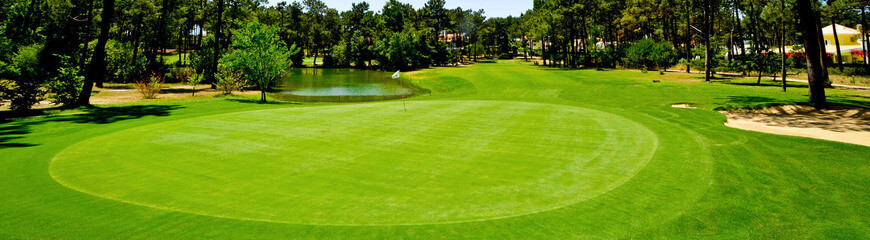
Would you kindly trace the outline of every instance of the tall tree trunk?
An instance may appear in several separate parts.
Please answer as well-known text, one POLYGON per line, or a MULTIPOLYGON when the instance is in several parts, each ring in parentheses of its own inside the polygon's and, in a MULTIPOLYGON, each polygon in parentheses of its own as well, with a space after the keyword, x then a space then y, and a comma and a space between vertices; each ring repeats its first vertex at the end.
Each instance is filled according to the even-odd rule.
POLYGON ((822 32, 822 27, 819 13, 816 13, 816 27, 818 32, 817 37, 820 44, 819 50, 821 57, 821 63, 822 75, 824 76, 825 82, 824 84, 827 86, 829 78, 829 75, 827 61, 827 52, 825 43, 822 32))
MULTIPOLYGON (((738 37, 737 37, 739 49, 740 49, 740 53, 739 55, 741 56, 740 61, 744 63, 745 63, 745 57, 746 51, 745 47, 744 34, 742 26, 742 22, 740 18, 739 11, 740 10, 739 6, 739 2, 735 2, 735 12, 734 12, 737 22, 737 27, 738 37)), ((745 71, 741 73, 744 75, 747 73, 745 71)))
POLYGON ((704 32, 705 42, 705 81, 709 83, 711 82, 711 61, 710 57, 711 47, 710 37, 711 33, 711 24, 713 17, 713 13, 711 10, 711 1, 705 1, 704 11, 705 17, 705 28, 704 32))
POLYGON ((222 27, 223 23, 222 17, 224 9, 224 0, 217 0, 217 20, 215 24, 215 40, 213 48, 213 57, 211 67, 211 74, 207 74, 207 79, 211 84, 212 88, 216 88, 214 73, 217 73, 218 67, 218 63, 221 56, 220 56, 222 44, 221 43, 223 35, 222 27))
POLYGON ((798 14, 800 21, 800 28, 804 36, 804 44, 806 51, 807 70, 809 83, 809 101, 817 107, 824 107, 827 105, 824 87, 827 80, 827 76, 824 72, 824 66, 822 63, 822 55, 820 38, 821 32, 819 26, 820 25, 819 18, 813 7, 812 3, 808 0, 797 0, 798 14))
POLYGON ((94 20, 93 5, 94 0, 88 0, 88 9, 87 13, 88 19, 85 24, 84 35, 85 37, 82 42, 85 44, 82 44, 81 56, 79 60, 79 67, 82 69, 87 69, 86 64, 88 49, 89 42, 91 31, 92 21, 94 20))
POLYGON ((546 44, 545 39, 543 36, 541 39, 541 49, 542 51, 541 58, 543 62, 542 61, 542 65, 546 66, 547 64, 546 44))
POLYGON ((115 0, 103 0, 103 6, 102 19, 100 25, 100 32, 89 67, 89 70, 84 82, 82 90, 78 98, 77 104, 81 106, 89 105, 89 99, 93 89, 94 82, 99 81, 105 77, 106 65, 105 59, 106 55, 105 48, 107 42, 110 29, 112 24, 114 12, 115 0))
POLYGON ((141 38, 141 21, 137 21, 136 27, 134 29, 133 38, 133 42, 132 47, 133 45, 133 50, 132 61, 136 61, 139 51, 139 42, 141 38))
POLYGON ((760 84, 761 66, 760 58, 761 50, 759 31, 757 24, 757 17, 753 3, 749 1, 749 12, 748 16, 751 24, 752 25, 751 29, 750 34, 752 34, 752 46, 755 51, 755 56, 750 60, 755 62, 755 65, 760 69, 757 69, 759 73, 759 78, 756 85, 760 84))
POLYGON ((691 26, 691 16, 690 12, 692 3, 690 0, 686 0, 685 12, 686 18, 686 35, 685 39, 686 55, 686 73, 690 73, 691 69, 691 63, 693 54, 692 53, 692 35, 693 37, 691 26))
POLYGON ((735 56, 735 48, 734 33, 736 25, 739 24, 734 16, 734 14, 730 14, 732 10, 729 10, 729 16, 731 19, 732 24, 731 28, 729 32, 729 52, 730 56, 728 60, 733 61, 735 56))
POLYGON ((781 8, 780 10, 782 15, 780 19, 781 37, 780 47, 781 61, 782 90, 785 92, 787 91, 787 78, 786 57, 785 47, 786 45, 786 37, 785 14, 791 11, 785 10, 785 0, 780 0, 781 8))
MULTIPOLYGON (((200 50, 202 46, 203 33, 204 29, 205 20, 205 16, 200 17, 199 26, 199 30, 197 38, 198 38, 197 41, 196 46, 197 44, 197 50, 200 50)), ((200 12, 204 12, 205 10, 205 0, 201 0, 200 3, 200 12)))
POLYGON ((867 6, 861 6, 861 15, 862 27, 861 38, 864 39, 863 45, 864 57, 865 68, 869 70, 870 70, 870 46, 867 46, 870 42, 866 33, 868 29, 870 26, 867 25, 866 16, 866 10, 867 6))
POLYGON ((836 58, 836 63, 838 66, 839 71, 842 73, 843 71, 843 65, 841 51, 840 45, 839 38, 837 34, 837 30, 836 27, 837 25, 834 19, 834 17, 833 16, 831 20, 832 22, 832 26, 834 37, 835 42, 836 58))
POLYGON ((166 41, 168 37, 166 32, 167 28, 167 20, 166 20, 168 13, 168 9, 170 8, 169 4, 169 0, 163 0, 161 6, 161 13, 159 21, 158 36, 158 47, 162 53, 160 57, 161 63, 164 63, 164 56, 166 53, 166 41))
MULTIPOLYGON (((571 24, 571 27, 569 27, 569 36, 570 42, 568 42, 569 54, 570 59, 569 62, 569 66, 572 68, 576 68, 576 57, 578 46, 578 44, 576 40, 577 38, 577 33, 576 29, 575 24, 571 24)), ((570 19, 571 19, 573 23, 576 19, 574 16, 570 16, 569 20, 570 19)))

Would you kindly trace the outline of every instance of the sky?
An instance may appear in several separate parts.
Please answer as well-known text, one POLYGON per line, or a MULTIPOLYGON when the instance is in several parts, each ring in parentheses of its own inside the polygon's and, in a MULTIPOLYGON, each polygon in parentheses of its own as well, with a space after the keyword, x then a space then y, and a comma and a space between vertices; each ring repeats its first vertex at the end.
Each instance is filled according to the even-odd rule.
MULTIPOLYGON (((445 7, 451 9, 458 7, 475 10, 484 9, 486 17, 506 17, 510 15, 514 16, 518 16, 523 13, 532 8, 533 4, 533 0, 447 0, 445 7)), ((336 8, 339 12, 350 10, 352 3, 368 2, 371 10, 376 12, 380 11, 388 0, 321 0, 331 8, 336 8)), ((411 4, 416 9, 422 8, 427 0, 399 0, 402 2, 411 4)), ((293 2, 293 0, 268 0, 271 5, 277 4, 280 1, 293 2)))

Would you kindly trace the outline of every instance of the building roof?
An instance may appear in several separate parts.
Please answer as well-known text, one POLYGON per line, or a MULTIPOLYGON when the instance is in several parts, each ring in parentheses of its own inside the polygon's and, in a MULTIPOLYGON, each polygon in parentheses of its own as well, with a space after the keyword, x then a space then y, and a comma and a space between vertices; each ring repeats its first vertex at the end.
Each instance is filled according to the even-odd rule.
MULTIPOLYGON (((856 35, 861 33, 857 30, 853 28, 846 27, 838 24, 836 24, 836 30, 838 35, 856 35)), ((823 35, 833 35, 833 25, 829 25, 823 28, 822 27, 822 31, 823 35)))

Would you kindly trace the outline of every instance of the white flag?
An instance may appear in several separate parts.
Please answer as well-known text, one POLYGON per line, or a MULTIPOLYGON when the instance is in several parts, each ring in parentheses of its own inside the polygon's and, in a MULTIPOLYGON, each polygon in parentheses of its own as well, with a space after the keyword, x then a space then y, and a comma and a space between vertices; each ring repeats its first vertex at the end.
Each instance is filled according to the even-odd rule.
POLYGON ((394 79, 400 78, 400 71, 396 71, 398 72, 395 72, 392 76, 393 80, 394 79))

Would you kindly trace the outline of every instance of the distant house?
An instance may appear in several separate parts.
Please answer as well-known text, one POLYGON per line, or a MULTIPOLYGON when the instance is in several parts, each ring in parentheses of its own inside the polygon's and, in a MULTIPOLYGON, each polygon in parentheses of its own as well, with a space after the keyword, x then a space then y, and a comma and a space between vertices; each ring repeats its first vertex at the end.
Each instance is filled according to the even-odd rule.
POLYGON ((441 31, 439 35, 438 34, 439 41, 445 42, 449 44, 450 44, 451 48, 454 49, 459 49, 464 47, 464 44, 467 44, 467 40, 465 36, 465 34, 457 33, 446 33, 446 31, 441 31))
POLYGON ((865 44, 861 38, 861 34, 858 30, 837 24, 836 26, 830 25, 822 28, 822 32, 826 50, 829 53, 836 59, 836 49, 834 33, 834 27, 836 27, 836 31, 840 47, 840 54, 841 52, 843 62, 850 63, 861 60, 859 56, 852 56, 852 52, 856 51, 863 52, 863 45, 865 44))

